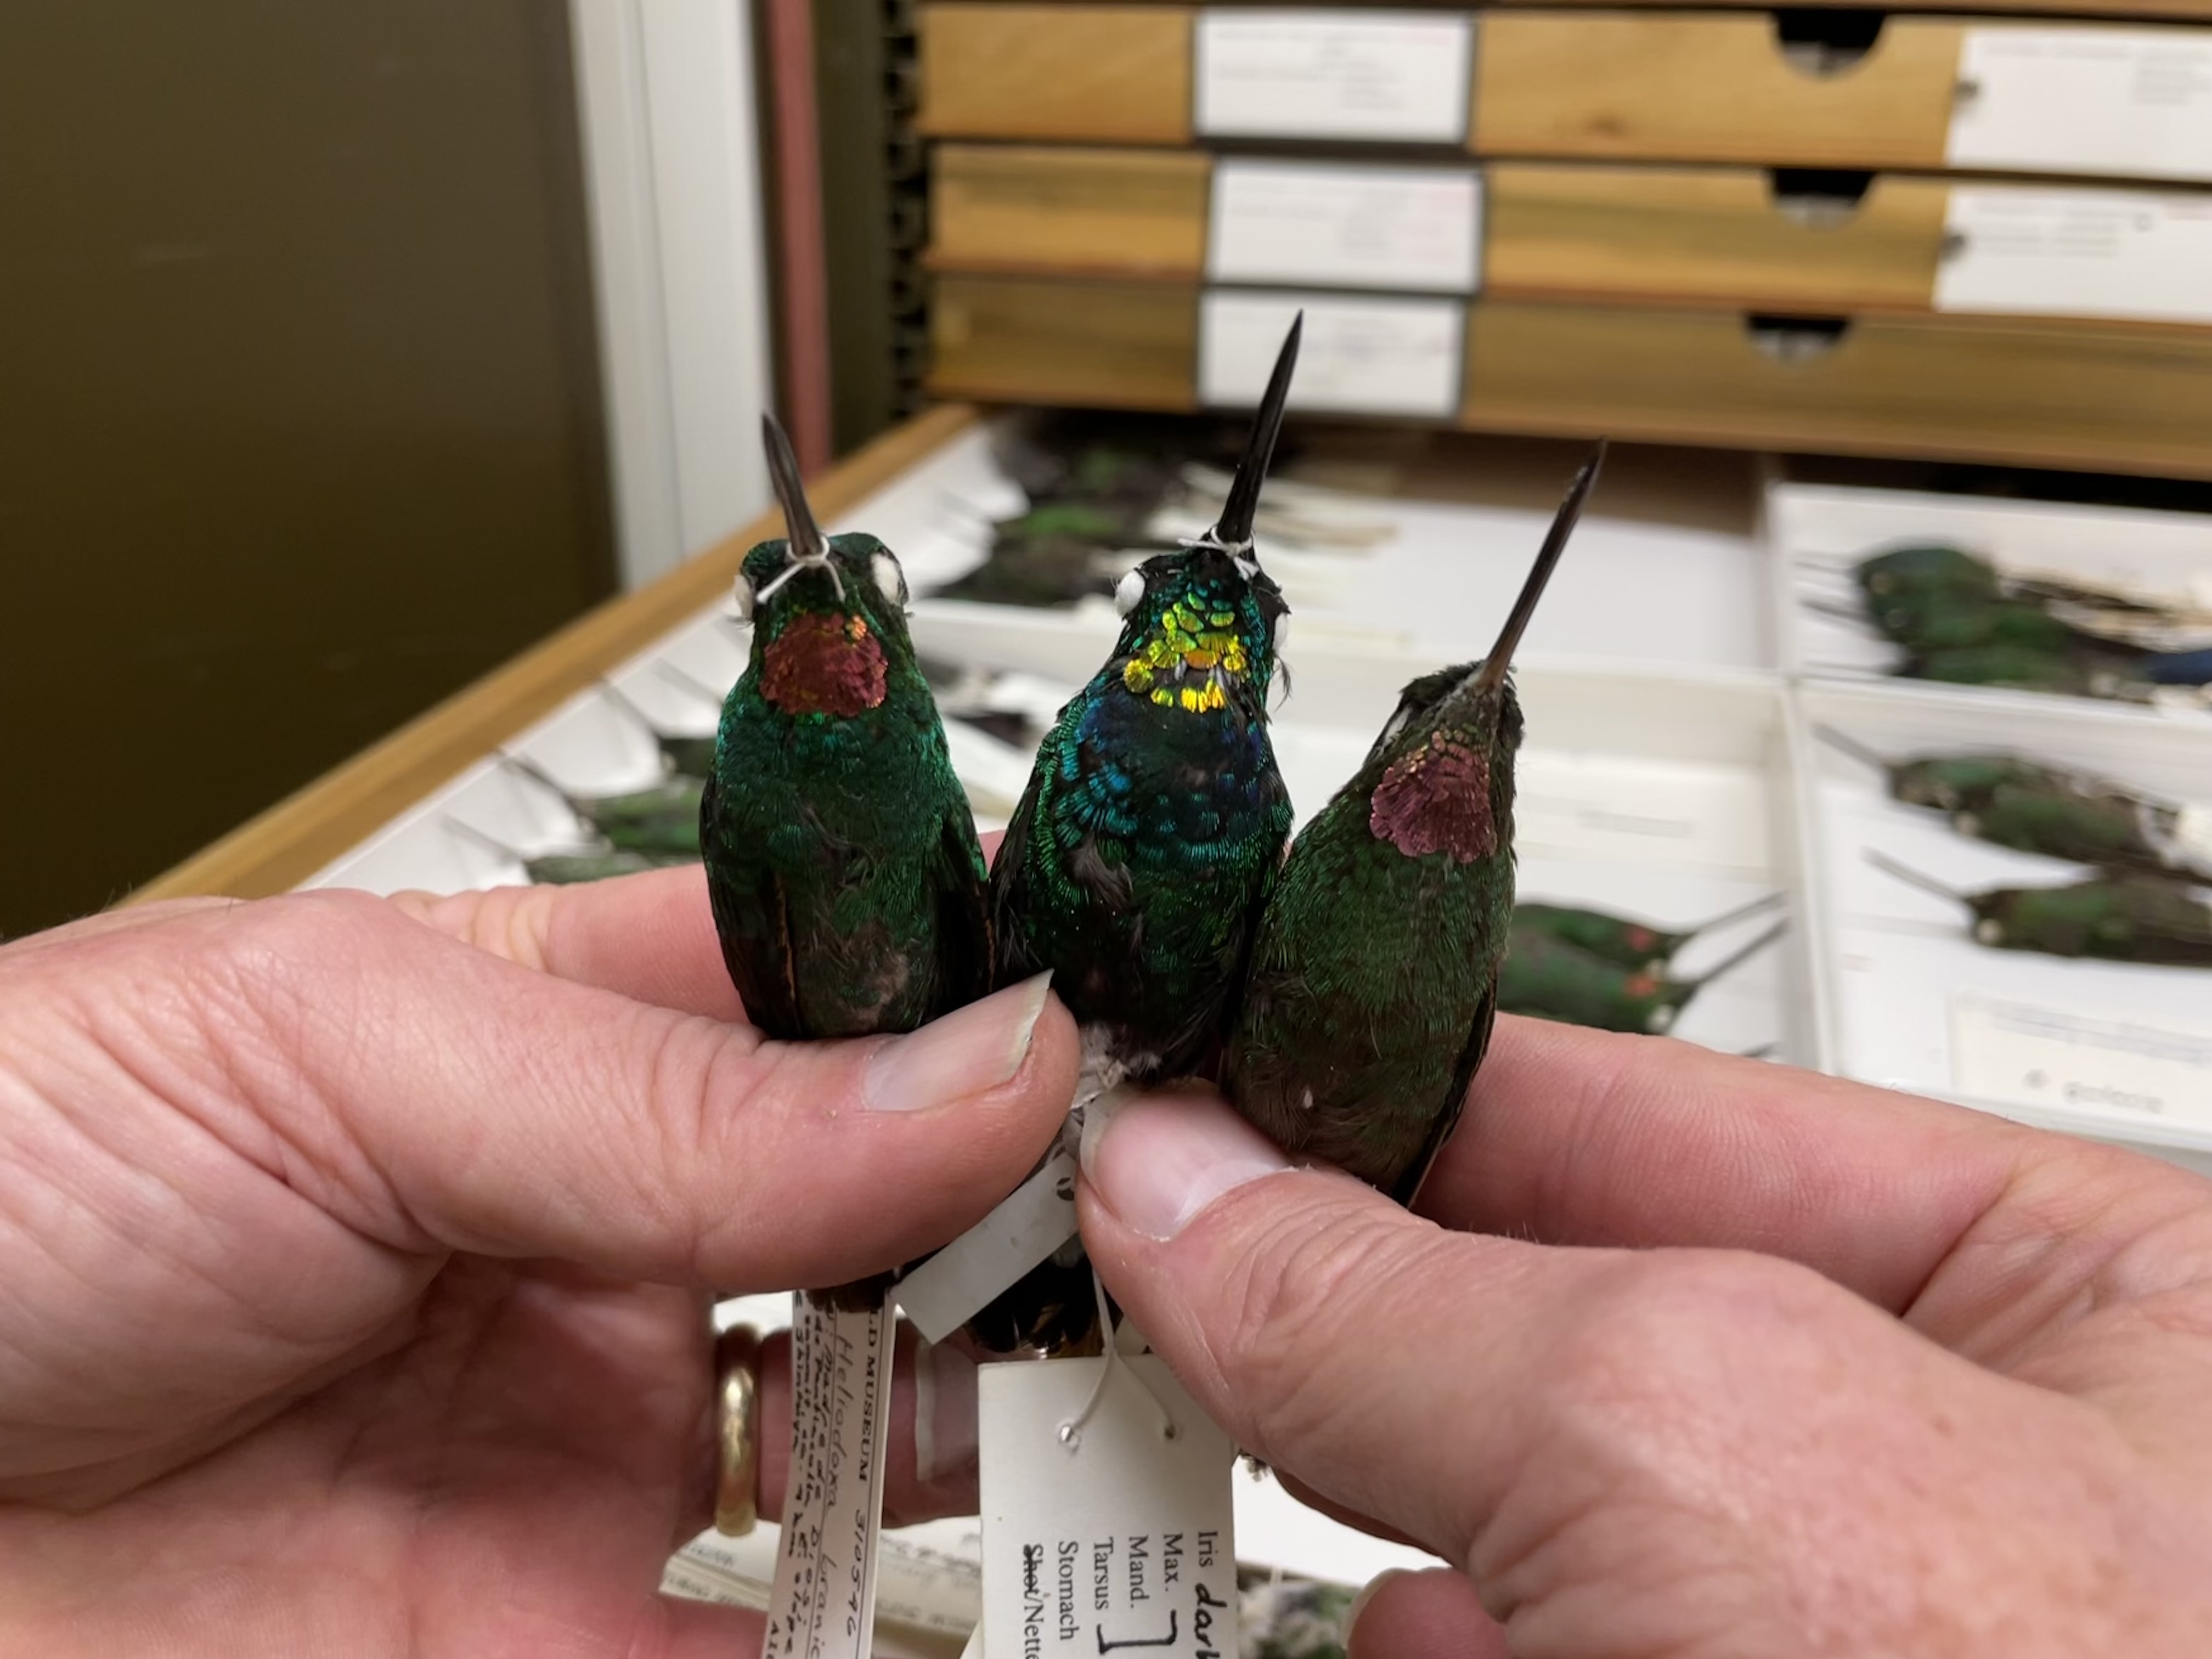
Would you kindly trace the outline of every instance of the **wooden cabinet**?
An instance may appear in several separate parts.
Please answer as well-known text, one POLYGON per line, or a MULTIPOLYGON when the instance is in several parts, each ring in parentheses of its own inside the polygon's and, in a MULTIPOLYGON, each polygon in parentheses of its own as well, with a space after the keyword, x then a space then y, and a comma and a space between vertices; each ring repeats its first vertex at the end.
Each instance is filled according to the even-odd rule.
MULTIPOLYGON (((1472 428, 1862 453, 1911 455, 2212 477, 2212 331, 1893 314, 1793 318, 1726 308, 1552 302, 1489 297, 1470 306, 1460 424, 1472 428)), ((946 395, 1182 410, 1199 405, 1197 285, 948 275, 938 279, 935 390, 946 395)))
POLYGON ((1758 447, 1997 460, 2147 473, 2212 475, 2212 331, 2159 331, 2121 326, 1899 317, 1793 321, 1732 313, 1486 301, 1472 310, 1462 423, 1482 429, 1619 435, 1758 447))
POLYGON ((1924 311, 1929 307, 1943 238, 1949 185, 1934 178, 1874 175, 1855 198, 1834 179, 1808 180, 1762 169, 1498 162, 1486 168, 1484 289, 1493 297, 1627 298, 1849 312, 1869 309, 1924 311))
POLYGON ((1774 14, 1613 10, 1502 10, 1482 15, 1472 146, 1481 155, 1750 162, 1765 166, 1931 168, 1943 164, 1965 26, 1955 20, 1889 16, 1865 53, 1829 74, 1802 67, 1784 52, 1774 14))
POLYGON ((1175 150, 1106 149, 946 143, 935 150, 932 182, 930 260, 940 269, 1198 278, 1204 264, 1212 158, 1202 153, 1175 150))
POLYGON ((920 129, 932 136, 1081 140, 1139 143, 1182 143, 1191 139, 1192 10, 1178 6, 982 3, 938 3, 921 8, 920 129))
POLYGON ((1197 288, 1194 286, 947 275, 937 279, 933 314, 933 368, 928 385, 938 394, 981 398, 1177 410, 1196 406, 1197 288))

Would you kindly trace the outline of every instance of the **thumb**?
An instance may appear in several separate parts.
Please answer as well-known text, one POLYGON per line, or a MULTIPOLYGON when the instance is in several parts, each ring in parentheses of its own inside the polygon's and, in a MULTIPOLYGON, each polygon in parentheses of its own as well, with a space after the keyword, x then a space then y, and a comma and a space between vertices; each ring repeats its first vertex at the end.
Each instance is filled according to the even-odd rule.
POLYGON ((1080 1211, 1085 1242, 1109 1287, 1206 1408, 1242 1444, 1341 1509, 1386 1523, 1471 1573, 1494 1614, 1649 1581, 1699 1583, 1726 1566, 1741 1598, 1717 1611, 1755 1627, 1787 1614, 1806 1562, 1789 1554, 1788 1540, 1818 1535, 1825 1505, 1891 1476, 1977 1486, 1975 1451, 1946 1439, 1942 1423, 1963 1419, 2049 1437, 2052 1426, 2019 1389, 1948 1356, 1806 1267, 1740 1251, 1571 1249, 1439 1229, 1340 1173, 1297 1168, 1208 1093, 1127 1099, 1086 1128, 1080 1211))
POLYGON ((1061 1121, 1077 1066, 1073 1025, 1040 979, 1006 989, 905 1036, 817 1043, 767 1042, 751 1027, 655 1006, 525 967, 452 939, 367 896, 334 891, 187 914, 86 945, 107 960, 86 966, 158 1017, 104 1021, 100 1038, 125 1075, 157 1080, 174 1113, 201 1119, 216 1137, 360 1234, 399 1249, 557 1257, 626 1278, 709 1285, 732 1292, 834 1284, 878 1270, 956 1235, 1017 1185, 1061 1121))
MULTIPOLYGON (((1477 1276, 1510 1283, 1524 1246, 1445 1233, 1346 1175, 1298 1167, 1209 1093, 1188 1092, 1102 1101, 1086 1120, 1079 1206, 1085 1243, 1109 1290, 1208 1411, 1244 1449, 1278 1467, 1333 1504, 1382 1522, 1461 1564, 1475 1514, 1468 1467, 1482 1455, 1466 1443, 1468 1408, 1480 1385, 1464 1371, 1452 1322, 1466 1285, 1477 1276), (1454 1371, 1449 1389, 1431 1385, 1454 1371)), ((1510 1333, 1492 1328, 1480 1352, 1465 1357, 1495 1378, 1505 1374, 1510 1333)))

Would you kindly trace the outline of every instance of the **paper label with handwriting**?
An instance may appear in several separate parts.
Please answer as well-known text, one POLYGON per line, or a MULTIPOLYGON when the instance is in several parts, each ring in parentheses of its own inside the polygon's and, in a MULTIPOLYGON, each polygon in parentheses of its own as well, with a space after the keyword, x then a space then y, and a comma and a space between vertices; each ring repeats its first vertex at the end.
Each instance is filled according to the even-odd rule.
POLYGON ((1978 185, 1954 187, 1949 193, 1944 249, 1933 296, 1938 311, 2122 319, 2193 323, 2212 322, 2212 196, 1978 185))
POLYGON ((969 1230, 906 1275, 893 1290, 899 1306, 926 1342, 942 1342, 1078 1231, 1073 1198, 1077 1163, 1066 1148, 1059 1146, 1022 1186, 969 1230))
POLYGON ((1103 1398, 1068 1444, 1060 1431, 1085 1409, 1105 1359, 1019 1361, 981 1366, 979 1384, 985 1651, 997 1659, 1237 1659, 1239 1651, 1231 1480, 1235 1449, 1155 1356, 1115 1361, 1103 1398))
POLYGON ((1288 398, 1291 410, 1447 418, 1456 411, 1464 348, 1465 306, 1462 301, 1210 290, 1201 299, 1199 386, 1202 403, 1248 408, 1257 402, 1291 319, 1302 308, 1305 319, 1297 371, 1288 398))
MULTIPOLYGON (((882 1655, 886 1631, 894 1627, 943 1637, 963 1638, 977 1625, 981 1608, 981 1538, 973 1518, 961 1518, 885 1532, 878 1542, 876 1598, 878 1652, 882 1655)), ((665 1593, 766 1610, 781 1530, 771 1523, 735 1540, 710 1530, 694 1539, 667 1562, 661 1586, 665 1593)))
POLYGON ((871 1659, 890 1389, 893 1323, 887 1304, 863 1311, 844 1311, 801 1294, 794 1298, 792 1337, 793 1436, 786 1501, 763 1659, 871 1659))
POLYGON ((1474 53, 1473 18, 1464 14, 1369 10, 1237 9, 1204 9, 1196 25, 1194 120, 1198 133, 1212 137, 1262 137, 1465 144, 1468 131, 1468 103, 1474 53))
POLYGON ((1947 152, 1951 167, 2212 180, 2212 30, 1998 26, 1966 30, 1947 152))
POLYGON ((1207 275, 1215 281, 1459 293, 1473 292, 1479 280, 1480 181, 1474 168, 1405 167, 1224 158, 1214 166, 1208 234, 1207 275))
POLYGON ((1978 993, 1958 993, 1949 1000, 1952 1086, 1962 1093, 1998 1102, 2097 1109, 2196 1123, 2212 1123, 2212 1028, 2193 1028, 2166 1020, 2057 1009, 1978 993))

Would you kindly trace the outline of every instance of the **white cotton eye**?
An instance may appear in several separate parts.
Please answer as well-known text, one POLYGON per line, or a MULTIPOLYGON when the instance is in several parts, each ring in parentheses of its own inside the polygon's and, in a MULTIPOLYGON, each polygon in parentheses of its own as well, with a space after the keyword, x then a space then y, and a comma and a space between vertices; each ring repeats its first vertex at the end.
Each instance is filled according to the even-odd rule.
POLYGON ((755 591, 750 578, 742 572, 737 577, 733 586, 733 598, 737 613, 740 621, 750 623, 752 619, 755 607, 755 591))
POLYGON ((902 569, 896 557, 887 551, 879 551, 872 556, 871 567, 873 580, 884 599, 902 608, 908 601, 908 592, 902 569))
POLYGON ((1402 732, 1408 721, 1410 710, 1401 705, 1391 716, 1377 739, 1375 746, 1378 749, 1386 746, 1402 732))
POLYGON ((1115 600, 1117 614, 1127 617, 1142 599, 1146 586, 1142 570, 1133 568, 1121 578, 1115 589, 1115 600))

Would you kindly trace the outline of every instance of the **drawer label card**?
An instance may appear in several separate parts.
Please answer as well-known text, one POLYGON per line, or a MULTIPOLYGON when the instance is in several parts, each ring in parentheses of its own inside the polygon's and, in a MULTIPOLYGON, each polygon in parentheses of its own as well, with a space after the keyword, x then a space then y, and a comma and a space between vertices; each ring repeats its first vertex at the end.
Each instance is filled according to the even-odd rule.
POLYGON ((1208 230, 1206 275, 1214 281, 1458 293, 1474 292, 1479 280, 1481 185, 1476 169, 1316 163, 1224 158, 1215 166, 1208 230))
POLYGON ((1950 1000, 1952 1086, 1960 1092, 1997 1102, 2106 1109, 2121 1114, 2212 1124, 2212 1030, 2189 1030, 2162 1019, 2155 1024, 2118 1013, 2100 1015, 2043 1006, 1984 994, 1959 992, 1950 1000))
POLYGON ((1936 279, 1935 304, 1938 311, 2035 314, 2196 323, 2212 323, 2212 196, 1993 186, 1956 186, 1949 193, 1943 257, 1936 279))
POLYGON ((1206 9, 1199 15, 1195 40, 1194 125, 1200 135, 1438 143, 1463 146, 1468 136, 1474 43, 1472 18, 1465 14, 1354 10, 1206 9))
POLYGON ((1996 27, 1966 30, 1947 152, 1950 166, 2212 180, 2212 31, 2172 28, 2024 27, 1996 27))
POLYGON ((1201 300, 1198 379, 1201 403, 1247 407, 1257 402, 1294 313, 1305 312, 1302 349, 1288 402, 1291 410, 1446 418, 1456 412, 1464 349, 1465 306, 1452 300, 1209 290, 1201 300))

